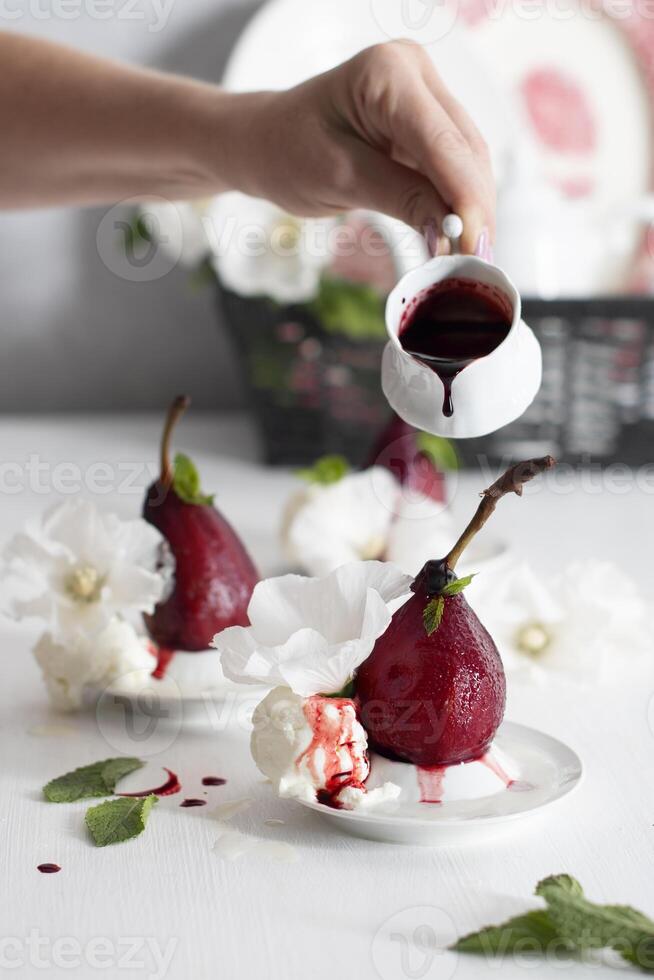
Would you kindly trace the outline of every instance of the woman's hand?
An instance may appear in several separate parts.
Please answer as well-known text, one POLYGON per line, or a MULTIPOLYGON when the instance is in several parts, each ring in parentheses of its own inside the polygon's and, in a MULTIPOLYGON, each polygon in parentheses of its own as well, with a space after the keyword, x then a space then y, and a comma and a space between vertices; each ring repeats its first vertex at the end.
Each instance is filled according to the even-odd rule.
POLYGON ((272 200, 297 215, 326 215, 352 208, 369 208, 392 215, 425 232, 434 252, 438 246, 435 233, 444 215, 453 211, 463 218, 462 250, 489 257, 494 231, 495 207, 494 183, 487 146, 472 120, 444 85, 423 48, 409 41, 397 41, 369 48, 342 65, 288 91, 237 97, 244 100, 240 125, 243 168, 235 180, 246 191, 272 200))

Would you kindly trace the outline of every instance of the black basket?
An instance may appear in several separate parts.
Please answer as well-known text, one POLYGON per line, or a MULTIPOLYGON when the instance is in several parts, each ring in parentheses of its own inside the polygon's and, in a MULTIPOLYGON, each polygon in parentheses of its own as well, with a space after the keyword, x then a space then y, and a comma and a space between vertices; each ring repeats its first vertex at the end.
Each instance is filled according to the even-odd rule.
MULTIPOLYGON (((535 401, 519 420, 484 438, 456 442, 464 464, 475 465, 481 458, 496 463, 550 452, 562 460, 606 463, 616 461, 637 465, 650 461, 654 444, 654 299, 618 297, 587 300, 524 300, 522 314, 539 339, 543 353, 543 385, 535 401)), ((281 307, 265 299, 244 298, 220 289, 220 300, 240 357, 263 442, 266 462, 301 466, 327 453, 343 453, 355 465, 362 465, 390 413, 380 387, 380 363, 386 338, 358 341, 326 330, 305 306, 281 307)))

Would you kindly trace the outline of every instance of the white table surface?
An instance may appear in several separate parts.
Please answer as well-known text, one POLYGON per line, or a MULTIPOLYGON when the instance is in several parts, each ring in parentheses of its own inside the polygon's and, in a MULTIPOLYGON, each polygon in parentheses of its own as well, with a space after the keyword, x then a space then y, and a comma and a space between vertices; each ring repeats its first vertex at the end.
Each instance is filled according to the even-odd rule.
MULTIPOLYGON (((566 871, 578 877, 592 899, 632 904, 653 915, 654 737, 647 720, 654 679, 630 689, 590 690, 513 687, 506 716, 564 739, 582 755, 587 778, 574 797, 503 841, 462 848, 434 849, 378 844, 335 835, 315 813, 274 797, 249 758, 246 733, 239 717, 197 716, 134 745, 134 754, 148 755, 148 768, 128 778, 123 788, 157 785, 163 764, 179 772, 186 796, 202 796, 201 777, 211 774, 227 778, 226 786, 208 790, 208 807, 180 809, 181 795, 160 800, 143 837, 124 844, 96 850, 82 828, 86 803, 59 806, 43 803, 39 788, 54 775, 127 749, 123 719, 84 713, 69 720, 71 734, 34 735, 35 728, 54 723, 29 649, 35 630, 2 623, 0 667, 0 801, 0 970, 24 977, 48 975, 259 980, 447 978, 561 976, 561 965, 499 963, 438 952, 425 959, 415 944, 415 928, 433 922, 458 935, 527 909, 535 882, 547 874, 566 871), (263 848, 232 860, 211 850, 219 835, 214 806, 246 797, 255 802, 228 821, 235 831, 292 846, 292 853, 263 848), (42 876, 35 867, 45 861, 62 865, 60 874, 42 876), (263 822, 273 817, 285 822, 274 827, 263 822), (157 956, 172 957, 163 967, 157 956)), ((92 488, 101 462, 113 469, 104 473, 106 505, 126 516, 139 512, 142 490, 155 470, 159 418, 4 418, 0 423, 0 538, 2 542, 30 516, 82 481, 92 488)), ((652 488, 643 480, 618 492, 586 474, 572 474, 558 485, 534 487, 525 500, 505 500, 495 516, 494 528, 540 568, 553 568, 575 556, 610 556, 652 588, 652 488)), ((238 526, 265 574, 281 566, 275 539, 280 506, 293 482, 288 472, 262 472, 253 465, 257 443, 244 419, 196 415, 184 422, 177 440, 201 465, 205 489, 217 491, 217 503, 238 526)), ((466 520, 478 489, 490 481, 466 476, 457 480, 452 507, 466 520)), ((578 977, 615 975, 610 967, 581 964, 564 968, 578 977)))

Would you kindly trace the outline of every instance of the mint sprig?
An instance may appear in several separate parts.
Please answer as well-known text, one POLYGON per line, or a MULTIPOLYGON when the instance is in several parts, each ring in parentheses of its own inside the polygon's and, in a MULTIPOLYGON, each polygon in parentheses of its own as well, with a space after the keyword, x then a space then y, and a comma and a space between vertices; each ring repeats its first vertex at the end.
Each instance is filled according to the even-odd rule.
POLYGON ((345 456, 333 454, 321 457, 310 467, 300 469, 296 471, 299 477, 310 483, 327 486, 338 482, 350 472, 350 466, 345 456))
POLYGON ((212 506, 215 496, 202 493, 199 473, 195 465, 188 456, 179 453, 175 456, 173 468, 173 488, 178 497, 187 504, 212 506))
POLYGON ((510 952, 545 954, 550 950, 562 948, 577 953, 592 949, 612 948, 624 959, 647 972, 654 972, 654 922, 640 911, 628 906, 595 904, 587 899, 579 882, 569 875, 560 874, 543 879, 536 885, 535 894, 545 900, 546 908, 510 919, 502 925, 489 927, 461 938, 451 947, 460 952, 489 955, 503 955, 510 952))
POLYGON ((109 796, 114 793, 117 782, 125 776, 145 765, 139 758, 119 757, 101 761, 79 768, 49 782, 43 789, 44 796, 49 802, 62 803, 74 802, 81 799, 109 796))
POLYGON ((86 825, 96 845, 101 847, 131 839, 139 835, 144 831, 151 809, 158 801, 157 795, 151 794, 144 798, 120 798, 106 801, 89 809, 86 814, 86 825))
POLYGON ((440 625, 443 617, 445 606, 445 599, 456 595, 460 593, 470 584, 476 573, 474 573, 448 583, 441 589, 439 594, 431 599, 424 608, 423 613, 423 622, 427 636, 431 636, 436 632, 440 625))
POLYGON ((428 602, 423 611, 423 622, 427 636, 431 636, 439 627, 443 616, 445 600, 443 595, 439 595, 428 602))

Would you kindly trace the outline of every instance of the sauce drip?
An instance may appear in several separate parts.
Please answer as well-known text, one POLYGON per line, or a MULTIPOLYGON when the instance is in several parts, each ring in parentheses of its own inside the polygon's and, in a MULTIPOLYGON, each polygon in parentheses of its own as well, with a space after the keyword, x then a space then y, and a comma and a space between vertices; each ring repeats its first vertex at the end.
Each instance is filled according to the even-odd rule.
POLYGON ((124 793, 118 793, 117 796, 138 798, 150 795, 165 796, 173 795, 181 791, 182 788, 177 775, 169 769, 164 766, 164 770, 168 775, 168 779, 161 786, 154 788, 141 791, 124 793))
POLYGON ((486 356, 498 347, 508 334, 511 326, 512 312, 508 299, 495 287, 473 280, 454 278, 444 280, 418 294, 405 311, 400 326, 399 341, 405 351, 430 368, 440 378, 444 389, 443 414, 448 418, 453 416, 452 383, 459 373, 475 360, 486 356))
POLYGON ((417 767, 417 776, 421 803, 438 804, 442 802, 444 779, 448 766, 432 766, 426 767, 422 767, 417 767))
POLYGON ((202 779, 202 785, 207 786, 221 786, 226 784, 227 780, 221 777, 207 776, 202 779))
POLYGON ((38 871, 44 874, 50 874, 59 872, 62 868, 58 865, 53 863, 44 863, 37 866, 38 871))
POLYGON ((205 806, 208 802, 206 800, 195 798, 187 798, 180 803, 180 807, 188 808, 193 807, 205 806))
POLYGON ((165 647, 157 647, 152 643, 152 652, 157 658, 157 664, 152 673, 152 677, 161 681, 165 676, 176 651, 165 647))

